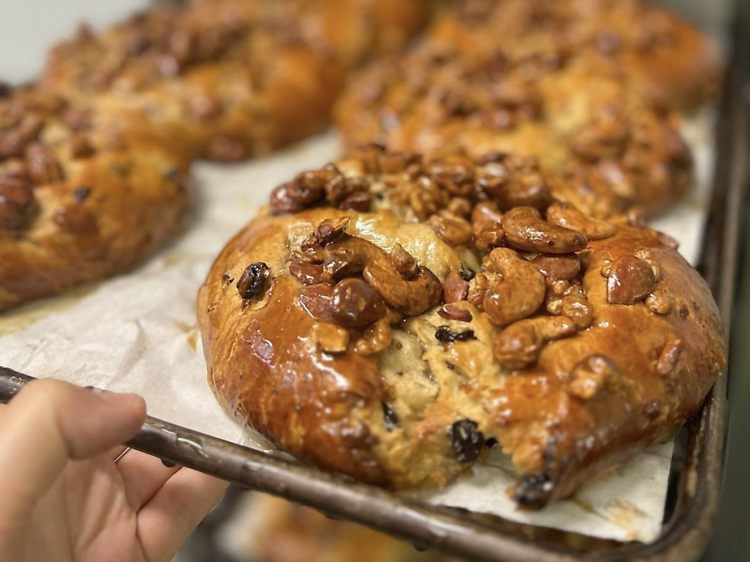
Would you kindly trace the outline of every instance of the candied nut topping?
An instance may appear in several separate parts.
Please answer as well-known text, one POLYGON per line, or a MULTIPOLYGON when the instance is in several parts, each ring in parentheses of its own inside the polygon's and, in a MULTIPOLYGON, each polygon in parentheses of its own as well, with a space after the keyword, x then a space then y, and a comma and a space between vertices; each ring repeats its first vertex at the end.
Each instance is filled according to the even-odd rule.
POLYGON ((418 265, 417 260, 412 257, 398 242, 394 247, 390 255, 391 261, 399 273, 407 280, 412 280, 418 275, 418 265))
POLYGON ((676 338, 675 340, 668 342, 663 349, 657 363, 656 372, 662 376, 666 376, 673 372, 677 365, 684 346, 682 341, 676 338))
POLYGON ((622 256, 613 263, 608 272, 607 288, 608 302, 614 304, 632 305, 646 298, 656 288, 656 279, 650 264, 644 260, 633 256, 622 256))
POLYGON ((259 296, 264 292, 267 281, 270 275, 270 269, 264 262, 256 262, 251 264, 245 269, 237 283, 237 289, 241 297, 245 300, 253 299, 259 296))
POLYGON ((651 312, 661 315, 669 314, 674 308, 674 298, 666 292, 658 289, 656 289, 646 298, 645 303, 651 312))
POLYGON ((494 344, 494 355, 501 365, 511 369, 523 369, 536 363, 543 347, 550 341, 573 335, 577 332, 576 324, 570 319, 564 316, 556 316, 554 317, 539 317, 521 320, 512 324, 500 333, 497 337, 494 344))
POLYGON ((337 283, 333 290, 331 303, 332 309, 332 317, 338 325, 347 328, 359 328, 368 326, 385 317, 386 313, 385 303, 376 290, 362 280, 354 278, 348 278, 337 283))
POLYGON ((95 150, 86 137, 82 135, 76 135, 71 137, 70 152, 72 159, 81 159, 90 157, 95 154, 95 150))
POLYGON ((571 371, 568 389, 571 394, 583 400, 591 400, 603 388, 609 378, 613 377, 617 373, 618 369, 616 365, 608 358, 602 355, 592 355, 583 360, 575 366, 571 371))
POLYGON ((26 220, 28 210, 34 202, 34 196, 32 187, 29 181, 22 176, 0 175, 0 229, 11 230, 15 230, 21 228, 24 224, 26 220))
POLYGON ((545 279, 536 266, 519 256, 514 251, 504 248, 498 248, 493 250, 485 260, 484 267, 489 271, 500 275, 502 277, 489 280, 487 288, 482 300, 482 305, 490 321, 497 325, 504 326, 527 317, 537 311, 543 302, 546 292, 545 279))
POLYGON ((27 147, 25 154, 25 161, 29 176, 34 183, 40 185, 62 181, 63 177, 63 172, 61 167, 54 154, 50 149, 39 144, 32 144, 27 147))
POLYGON ((324 247, 340 238, 344 233, 346 228, 350 221, 349 217, 344 217, 339 219, 329 219, 325 220, 318 226, 317 233, 317 238, 321 245, 324 247))
POLYGON ((553 280, 571 280, 577 277, 581 270, 580 262, 576 254, 564 255, 551 256, 537 255, 531 260, 533 264, 537 266, 542 274, 548 279, 553 280))
POLYGON ((581 233, 546 222, 535 208, 527 207, 519 207, 511 210, 502 216, 502 225, 505 232, 505 238, 509 245, 522 250, 542 253, 557 254, 567 254, 585 249, 587 242, 586 237, 581 233))
POLYGON ((392 339, 392 333, 389 319, 386 317, 379 320, 364 330, 362 337, 355 342, 354 350, 358 355, 368 356, 385 350, 391 345, 392 339))
POLYGON ((87 236, 95 235, 99 232, 99 228, 97 220, 94 214, 79 204, 72 204, 59 209, 54 215, 53 220, 63 230, 72 234, 87 236))
POLYGON ((322 351, 333 354, 346 352, 349 345, 350 337, 348 330, 339 327, 335 325, 323 322, 320 322, 313 325, 312 337, 315 342, 322 351))
POLYGON ((589 240, 599 240, 608 238, 615 235, 617 231, 616 227, 610 223, 587 216, 570 203, 556 202, 549 206, 547 210, 547 220, 552 224, 575 231, 582 233, 589 240))
POLYGON ((333 287, 333 283, 319 283, 302 287, 299 292, 299 296, 300 302, 304 309, 314 318, 320 321, 335 324, 332 307, 333 287))
POLYGON ((447 276, 443 285, 443 298, 446 303, 452 303, 468 299, 469 283, 462 278, 460 274, 455 271, 451 271, 447 276))
POLYGON ((451 303, 442 305, 438 310, 438 314, 442 317, 446 319, 464 322, 471 322, 473 319, 471 312, 465 308, 461 308, 451 303))
POLYGON ((472 241, 473 235, 472 227, 469 223, 462 219, 451 218, 443 215, 435 214, 429 218, 428 223, 442 240, 452 247, 458 247, 467 245, 472 241))
POLYGON ((294 261, 289 264, 289 273, 305 285, 310 285, 323 282, 324 278, 322 265, 307 263, 300 261, 294 261))

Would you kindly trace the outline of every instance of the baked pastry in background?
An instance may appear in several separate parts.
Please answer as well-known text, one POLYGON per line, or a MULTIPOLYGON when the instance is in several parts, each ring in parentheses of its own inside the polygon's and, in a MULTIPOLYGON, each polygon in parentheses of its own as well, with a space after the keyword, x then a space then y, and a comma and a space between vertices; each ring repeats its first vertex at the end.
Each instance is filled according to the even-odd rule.
POLYGON ((140 116, 123 114, 111 115, 104 108, 66 102, 60 97, 31 88, 22 88, 0 97, 0 311, 38 297, 55 294, 87 281, 98 279, 123 270, 154 251, 175 229, 187 201, 186 178, 189 164, 180 153, 171 149, 140 116))
POLYGON ((152 252, 174 229, 186 203, 185 178, 190 160, 202 157, 227 162, 265 153, 328 128, 332 106, 349 71, 370 57, 399 49, 425 22, 432 4, 427 0, 404 2, 393 0, 282 0, 198 0, 178 3, 162 3, 98 35, 83 27, 77 38, 54 47, 38 86, 0 93, 0 283, 0 310, 118 272, 152 252))
POLYGON ((247 493, 230 525, 236 527, 235 535, 241 538, 242 544, 231 550, 247 552, 247 556, 240 559, 250 562, 357 562, 458 562, 457 559, 431 552, 419 552, 411 544, 397 540, 387 535, 350 522, 333 520, 314 510, 267 495, 247 493))
POLYGON ((509 156, 433 159, 371 147, 321 169, 303 173, 274 191, 268 208, 235 237, 220 254, 199 294, 198 313, 211 388, 226 410, 296 456, 363 481, 396 489, 444 485, 470 467, 496 441, 511 458, 519 475, 513 496, 520 505, 534 509, 570 494, 595 474, 672 435, 697 409, 727 360, 717 308, 705 283, 677 252, 673 240, 641 225, 592 219, 549 193, 540 174, 508 165, 509 156), (518 191, 516 185, 535 187, 518 191))
POLYGON ((430 40, 461 45, 467 49, 488 41, 514 59, 527 57, 556 58, 560 53, 579 54, 599 59, 623 72, 627 82, 648 102, 667 109, 691 110, 717 96, 721 85, 723 66, 719 51, 712 41, 675 13, 644 0, 461 0, 455 4, 455 11, 448 10, 430 26, 430 40))
POLYGON ((692 158, 679 132, 679 118, 674 114, 658 111, 646 104, 619 68, 609 62, 582 55, 558 52, 535 56, 514 57, 502 50, 502 42, 491 36, 482 41, 447 42, 430 36, 404 56, 379 62, 354 77, 337 108, 337 122, 349 148, 374 140, 393 150, 405 150, 435 155, 464 154, 475 156, 496 152, 535 157, 545 171, 560 176, 577 190, 577 207, 591 215, 606 216, 637 208, 650 215, 671 206, 684 194, 692 181, 692 158))
POLYGON ((53 48, 41 79, 41 87, 74 99, 109 97, 107 103, 145 114, 155 127, 164 132, 192 158, 205 158, 227 162, 265 153, 324 130, 330 125, 332 107, 349 71, 375 55, 399 50, 427 19, 430 0, 403 2, 396 0, 195 0, 186 2, 161 4, 97 35, 85 27, 76 38, 53 48))

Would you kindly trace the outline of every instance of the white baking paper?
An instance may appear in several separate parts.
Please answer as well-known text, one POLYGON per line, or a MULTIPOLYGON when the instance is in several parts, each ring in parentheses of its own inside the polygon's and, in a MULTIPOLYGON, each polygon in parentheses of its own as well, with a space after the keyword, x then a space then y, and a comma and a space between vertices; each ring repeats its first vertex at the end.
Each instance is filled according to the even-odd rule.
MULTIPOLYGON (((82 385, 92 385, 116 391, 137 392, 146 398, 150 415, 215 436, 267 450, 262 441, 247 435, 218 406, 205 383, 205 367, 194 312, 197 292, 213 260, 227 241, 252 217, 274 187, 303 169, 320 166, 341 154, 337 137, 329 133, 261 161, 231 166, 197 164, 193 211, 187 218, 183 234, 146 264, 124 275, 0 316, 0 364, 39 377, 53 376, 82 385)), ((573 500, 560 502, 538 513, 518 511, 504 492, 513 481, 502 458, 475 468, 472 477, 463 478, 442 490, 419 493, 424 500, 492 513, 515 520, 619 540, 653 541, 660 531, 672 445, 656 446, 583 489, 573 500)), ((690 261, 696 258, 706 206, 706 189, 696 189, 683 204, 652 224, 681 241, 681 250, 690 261)), ((701 186, 707 185, 711 115, 701 115, 686 129, 695 145, 701 186)))

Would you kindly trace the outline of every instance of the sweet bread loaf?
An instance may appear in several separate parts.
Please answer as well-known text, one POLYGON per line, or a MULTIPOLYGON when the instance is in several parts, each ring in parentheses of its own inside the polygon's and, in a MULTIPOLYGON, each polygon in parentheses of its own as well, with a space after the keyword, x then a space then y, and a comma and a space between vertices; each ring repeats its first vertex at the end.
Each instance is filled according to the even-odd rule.
POLYGON ((628 83, 646 100, 662 108, 690 110, 715 97, 720 90, 723 66, 718 50, 712 41, 676 14, 646 0, 462 0, 454 4, 456 10, 448 10, 430 26, 431 41, 461 43, 465 46, 488 42, 515 58, 534 57, 556 57, 560 52, 600 59, 604 63, 621 69, 628 83))
POLYGON ((355 76, 336 109, 337 121, 349 148, 375 140, 393 150, 405 150, 435 155, 460 154, 479 156, 492 151, 536 158, 545 171, 565 178, 580 195, 577 205, 588 214, 606 216, 637 207, 649 215, 667 208, 684 194, 692 180, 692 157, 678 130, 678 116, 651 108, 631 86, 617 67, 605 62, 561 52, 540 57, 513 57, 496 48, 494 40, 468 46, 429 38, 403 57, 382 61, 355 76))
POLYGON ((464 471, 495 441, 511 456, 519 477, 513 494, 519 505, 534 508, 568 495, 596 473, 635 454, 649 444, 666 439, 695 412, 727 360, 718 313, 706 284, 676 251, 673 239, 628 221, 607 222, 588 217, 542 188, 526 191, 522 201, 509 186, 525 182, 527 171, 506 168, 498 177, 498 161, 421 158, 413 154, 387 152, 373 147, 315 171, 306 172, 274 190, 269 206, 227 245, 215 262, 199 295, 198 312, 211 389, 229 412, 295 455, 360 480, 397 489, 443 485, 464 471))
POLYGON ((329 126, 332 107, 348 72, 371 56, 400 48, 421 26, 427 17, 429 0, 402 2, 394 0, 276 0, 196 0, 187 2, 159 5, 97 35, 85 27, 76 38, 53 48, 41 79, 42 88, 73 98, 106 97, 109 103, 142 113, 191 157, 230 162, 269 152, 291 142, 323 131, 329 126))
POLYGON ((161 4, 97 35, 85 27, 76 38, 53 48, 39 85, 0 94, 0 310, 120 271, 153 251, 175 227, 186 203, 185 179, 190 160, 201 157, 222 161, 233 161, 267 152, 328 128, 333 102, 340 91, 347 72, 371 56, 399 49, 427 18, 431 2, 423 0, 404 3, 396 0, 282 0, 199 0, 161 4))
POLYGON ((187 201, 186 182, 188 163, 179 152, 174 151, 137 115, 111 115, 94 107, 69 103, 60 97, 29 88, 9 92, 0 102, 0 311, 38 297, 59 293, 81 283, 97 279, 120 271, 153 252, 175 229, 187 201))

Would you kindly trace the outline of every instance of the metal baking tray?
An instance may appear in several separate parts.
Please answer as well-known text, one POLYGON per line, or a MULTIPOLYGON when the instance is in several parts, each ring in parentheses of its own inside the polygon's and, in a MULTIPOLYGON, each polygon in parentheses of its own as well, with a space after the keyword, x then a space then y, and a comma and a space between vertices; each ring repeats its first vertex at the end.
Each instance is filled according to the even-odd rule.
MULTIPOLYGON (((346 518, 411 542, 418 547, 438 550, 483 562, 578 562, 582 560, 671 562, 697 560, 706 548, 717 512, 721 486, 727 410, 727 375, 717 381, 698 414, 677 437, 662 534, 654 543, 618 542, 557 530, 516 523, 494 516, 476 514, 463 510, 433 506, 403 498, 395 494, 320 471, 312 467, 237 445, 151 417, 130 445, 139 450, 250 488, 282 497, 320 510, 337 518, 346 518)), ((730 63, 715 134, 716 155, 712 201, 704 236, 699 268, 717 299, 727 333, 731 324, 745 194, 750 174, 745 160, 750 151, 750 2, 738 0, 730 28, 730 63)), ((0 367, 0 402, 9 400, 33 377, 0 367)))

